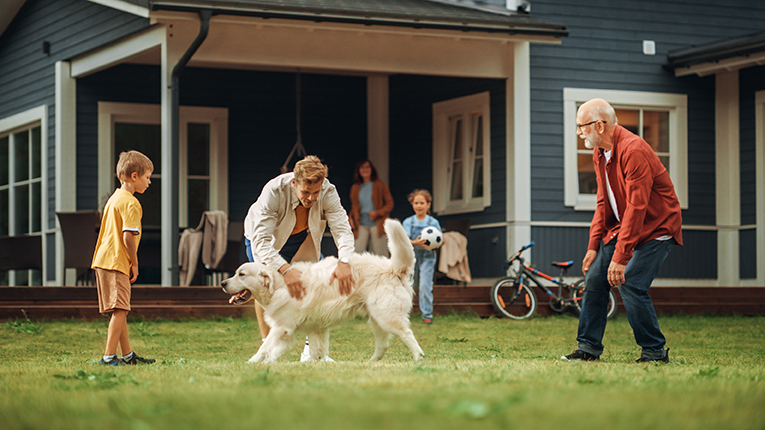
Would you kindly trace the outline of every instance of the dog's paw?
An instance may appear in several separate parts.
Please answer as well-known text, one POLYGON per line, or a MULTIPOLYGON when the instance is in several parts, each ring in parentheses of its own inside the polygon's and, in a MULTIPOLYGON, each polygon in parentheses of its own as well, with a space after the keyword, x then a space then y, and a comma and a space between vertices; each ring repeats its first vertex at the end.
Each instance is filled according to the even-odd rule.
POLYGON ((247 361, 248 364, 255 363, 261 363, 265 362, 265 358, 264 356, 256 354, 247 361))

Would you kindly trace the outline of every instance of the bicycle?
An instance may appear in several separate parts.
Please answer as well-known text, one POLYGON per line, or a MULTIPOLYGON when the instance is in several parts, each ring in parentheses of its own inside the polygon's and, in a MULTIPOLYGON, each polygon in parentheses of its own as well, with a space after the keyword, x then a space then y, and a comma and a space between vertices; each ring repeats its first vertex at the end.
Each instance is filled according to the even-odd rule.
MULTIPOLYGON (((511 258, 507 262, 506 270, 510 269, 514 262, 518 262, 519 266, 513 275, 499 280, 493 287, 491 291, 491 300, 495 310, 501 315, 518 320, 529 318, 535 313, 537 306, 537 299, 531 287, 530 282, 546 292, 550 299, 549 304, 553 311, 561 313, 570 308, 575 309, 577 313, 581 313, 581 304, 584 291, 584 279, 579 279, 572 283, 565 282, 563 277, 573 264, 573 260, 562 262, 553 262, 552 265, 560 269, 560 277, 556 279, 527 265, 521 254, 526 250, 535 245, 534 241, 523 247, 511 258), (543 284, 540 277, 557 285, 557 294, 543 284)), ((607 318, 609 319, 616 313, 616 301, 613 291, 610 290, 607 308, 607 318)))

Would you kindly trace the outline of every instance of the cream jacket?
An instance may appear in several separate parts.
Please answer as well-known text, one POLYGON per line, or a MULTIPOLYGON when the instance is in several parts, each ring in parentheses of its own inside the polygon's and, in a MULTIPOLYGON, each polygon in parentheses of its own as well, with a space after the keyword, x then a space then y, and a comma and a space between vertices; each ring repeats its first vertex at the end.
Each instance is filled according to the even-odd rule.
MULTIPOLYGON (((295 209, 299 203, 292 182, 295 174, 290 172, 276 177, 267 183, 258 199, 250 208, 244 222, 244 236, 250 240, 254 258, 277 270, 287 262, 277 252, 285 245, 296 223, 295 209)), ((335 186, 325 179, 318 198, 309 210, 308 227, 314 246, 317 260, 321 252, 321 242, 325 229, 328 223, 338 250, 338 258, 350 257, 354 250, 354 237, 348 219, 348 215, 343 207, 335 186)))

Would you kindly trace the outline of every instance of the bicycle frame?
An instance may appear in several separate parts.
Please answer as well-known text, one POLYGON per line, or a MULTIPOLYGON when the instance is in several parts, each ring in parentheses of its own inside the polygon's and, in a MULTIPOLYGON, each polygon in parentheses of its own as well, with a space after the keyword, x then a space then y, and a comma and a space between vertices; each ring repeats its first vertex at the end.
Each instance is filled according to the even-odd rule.
POLYGON ((521 278, 521 283, 523 283, 523 276, 528 277, 531 282, 546 293, 550 298, 559 302, 561 306, 572 306, 572 301, 579 301, 582 297, 578 297, 571 299, 563 299, 563 288, 569 289, 574 286, 565 282, 561 276, 559 280, 555 278, 527 265, 521 255, 523 251, 533 246, 536 243, 532 242, 524 247, 514 256, 507 262, 508 267, 512 266, 513 262, 518 261, 521 278), (543 284, 539 277, 558 285, 558 292, 556 296, 548 287, 543 284))
MULTIPOLYGON (((549 296, 549 305, 553 311, 560 313, 568 308, 572 307, 581 313, 583 302, 583 295, 585 288, 583 278, 570 283, 562 279, 573 264, 573 260, 563 263, 552 263, 562 271, 558 279, 527 265, 522 256, 523 252, 535 245, 533 241, 522 248, 511 258, 507 260, 507 276, 497 281, 491 291, 491 297, 492 305, 499 314, 518 320, 528 318, 536 311, 538 302, 536 294, 533 290, 534 284, 549 296), (516 301, 520 296, 526 300, 525 308, 517 305, 516 301), (544 280, 557 285, 557 294, 553 291, 555 287, 544 285, 544 280), (518 269, 513 266, 517 260, 519 264, 518 269), (512 266, 514 273, 509 273, 512 266)), ((609 293, 607 308, 607 318, 611 318, 616 311, 617 305, 613 289, 609 293)))

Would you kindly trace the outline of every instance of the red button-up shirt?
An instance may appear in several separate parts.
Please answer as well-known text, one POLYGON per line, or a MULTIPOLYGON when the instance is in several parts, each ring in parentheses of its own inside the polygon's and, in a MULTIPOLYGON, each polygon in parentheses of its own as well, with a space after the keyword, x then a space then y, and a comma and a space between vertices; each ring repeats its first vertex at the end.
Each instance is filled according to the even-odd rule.
POLYGON ((682 219, 680 206, 668 173, 649 144, 642 139, 621 126, 617 125, 614 131, 611 158, 608 162, 602 149, 596 148, 593 153, 593 158, 597 181, 597 206, 591 225, 588 249, 598 251, 601 240, 607 244, 617 237, 617 241, 612 261, 626 265, 631 258, 635 247, 650 240, 670 235, 682 246, 682 219), (607 174, 619 213, 619 220, 615 216, 607 195, 605 174, 607 174))

